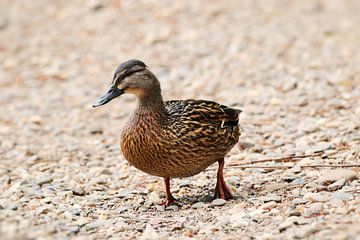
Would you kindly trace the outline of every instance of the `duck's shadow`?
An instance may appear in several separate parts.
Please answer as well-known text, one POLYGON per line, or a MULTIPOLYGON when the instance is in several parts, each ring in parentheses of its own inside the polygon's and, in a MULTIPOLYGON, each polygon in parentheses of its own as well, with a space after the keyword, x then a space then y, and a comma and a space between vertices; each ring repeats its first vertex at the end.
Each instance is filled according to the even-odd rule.
MULTIPOLYGON (((195 204, 201 202, 205 204, 211 204, 214 199, 214 192, 213 190, 209 190, 205 192, 202 192, 204 191, 198 193, 186 195, 183 195, 177 198, 178 201, 174 203, 176 205, 180 207, 185 207, 190 205, 190 206, 195 204)), ((234 198, 229 200, 230 201, 242 201, 245 199, 244 198, 238 195, 233 195, 234 198)))

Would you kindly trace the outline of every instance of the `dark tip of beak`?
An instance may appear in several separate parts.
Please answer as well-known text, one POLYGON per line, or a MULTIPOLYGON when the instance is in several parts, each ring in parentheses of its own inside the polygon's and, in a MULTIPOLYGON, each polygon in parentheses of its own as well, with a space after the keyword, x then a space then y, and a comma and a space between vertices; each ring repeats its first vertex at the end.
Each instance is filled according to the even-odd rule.
POLYGON ((111 86, 108 91, 94 102, 92 106, 95 108, 96 107, 101 106, 109 102, 113 99, 123 94, 124 92, 123 90, 119 89, 115 86, 111 86))

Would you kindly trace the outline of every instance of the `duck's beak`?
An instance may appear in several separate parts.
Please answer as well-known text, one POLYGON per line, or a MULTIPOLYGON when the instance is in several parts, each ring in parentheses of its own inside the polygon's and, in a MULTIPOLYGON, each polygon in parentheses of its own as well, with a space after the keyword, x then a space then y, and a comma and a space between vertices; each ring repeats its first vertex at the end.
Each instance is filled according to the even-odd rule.
POLYGON ((103 105, 107 103, 113 99, 123 94, 125 92, 122 90, 117 88, 116 86, 112 85, 106 93, 99 98, 93 103, 93 107, 97 107, 103 105))

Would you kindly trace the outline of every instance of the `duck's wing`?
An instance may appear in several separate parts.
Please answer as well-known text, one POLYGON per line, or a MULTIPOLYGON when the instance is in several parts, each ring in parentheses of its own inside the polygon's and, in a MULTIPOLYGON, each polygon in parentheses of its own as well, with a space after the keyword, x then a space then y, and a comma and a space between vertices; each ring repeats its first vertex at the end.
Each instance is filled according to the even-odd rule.
POLYGON ((236 109, 225 106, 215 102, 203 100, 191 100, 178 100, 166 101, 165 104, 167 111, 171 117, 172 121, 180 121, 184 124, 189 123, 194 123, 212 125, 216 125, 220 127, 233 127, 238 125, 239 121, 239 116, 242 111, 240 109, 236 109))
POLYGON ((239 117, 241 110, 228 107, 211 101, 199 100, 173 100, 165 102, 166 109, 169 115, 169 129, 176 135, 178 139, 185 141, 189 141, 196 145, 215 146, 221 147, 221 145, 227 148, 234 145, 238 140, 240 133, 238 125, 239 123, 239 117))

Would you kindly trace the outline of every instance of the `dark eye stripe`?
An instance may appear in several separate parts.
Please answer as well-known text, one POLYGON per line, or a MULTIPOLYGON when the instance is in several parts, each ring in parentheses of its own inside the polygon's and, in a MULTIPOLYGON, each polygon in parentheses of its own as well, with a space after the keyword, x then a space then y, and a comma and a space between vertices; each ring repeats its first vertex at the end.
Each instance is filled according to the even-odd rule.
POLYGON ((114 74, 114 77, 112 83, 113 85, 117 86, 119 82, 118 79, 120 78, 120 74, 116 76, 116 74, 114 74))
POLYGON ((123 73, 119 73, 116 78, 115 77, 114 75, 114 79, 115 78, 113 81, 116 86, 126 77, 134 73, 144 70, 144 68, 139 68, 141 69, 131 70, 131 69, 128 71, 124 71, 123 73))

